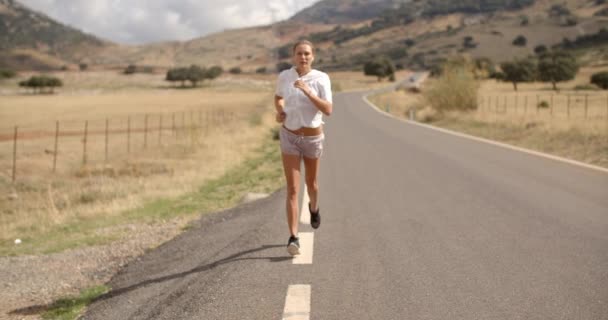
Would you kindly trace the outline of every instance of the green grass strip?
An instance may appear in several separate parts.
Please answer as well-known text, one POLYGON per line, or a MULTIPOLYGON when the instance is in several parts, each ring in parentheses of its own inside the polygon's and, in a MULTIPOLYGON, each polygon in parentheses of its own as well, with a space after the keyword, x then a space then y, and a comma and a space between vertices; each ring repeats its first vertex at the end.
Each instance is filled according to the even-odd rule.
POLYGON ((102 285, 83 290, 79 296, 63 298, 58 300, 51 305, 47 311, 42 314, 42 319, 63 320, 70 320, 75 319, 80 315, 84 308, 94 301, 98 297, 110 291, 108 286, 102 285))

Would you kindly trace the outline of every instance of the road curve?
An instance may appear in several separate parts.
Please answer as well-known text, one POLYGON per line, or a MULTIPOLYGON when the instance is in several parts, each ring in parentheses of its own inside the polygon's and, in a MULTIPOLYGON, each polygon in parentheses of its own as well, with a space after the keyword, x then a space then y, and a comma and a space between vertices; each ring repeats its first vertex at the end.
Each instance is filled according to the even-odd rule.
MULTIPOLYGON (((608 319, 608 174, 456 136, 395 120, 374 110, 362 100, 363 92, 336 94, 334 113, 326 122, 326 141, 320 175, 322 227, 314 232, 314 259, 312 264, 296 265, 287 256, 284 248, 287 238, 284 214, 284 190, 280 190, 267 199, 203 217, 192 229, 131 263, 108 284, 114 289, 92 305, 83 319, 282 319, 287 287, 296 284, 311 285, 310 319, 608 319)), ((310 227, 302 226, 300 231, 311 232, 310 227)))

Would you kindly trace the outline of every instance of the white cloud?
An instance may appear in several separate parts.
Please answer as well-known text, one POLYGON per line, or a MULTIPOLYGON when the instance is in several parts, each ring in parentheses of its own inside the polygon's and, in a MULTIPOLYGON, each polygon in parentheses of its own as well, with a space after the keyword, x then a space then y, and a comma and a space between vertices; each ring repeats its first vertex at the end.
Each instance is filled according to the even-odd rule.
POLYGON ((283 20, 293 15, 299 10, 311 5, 319 0, 191 0, 19 0, 24 4, 35 10, 46 14, 59 21, 84 31, 113 41, 125 43, 142 43, 171 40, 186 40, 226 29, 268 24, 276 20, 283 20))

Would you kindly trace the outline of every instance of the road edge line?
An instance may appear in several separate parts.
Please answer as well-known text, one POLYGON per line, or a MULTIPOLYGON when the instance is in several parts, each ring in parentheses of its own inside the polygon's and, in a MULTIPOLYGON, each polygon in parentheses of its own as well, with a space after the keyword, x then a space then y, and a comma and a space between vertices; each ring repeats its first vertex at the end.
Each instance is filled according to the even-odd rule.
POLYGON ((477 141, 486 143, 521 152, 557 161, 569 164, 599 171, 608 174, 608 168, 605 168, 575 160, 553 155, 546 153, 529 149, 516 146, 509 144, 475 136, 446 129, 427 124, 425 124, 397 117, 382 110, 372 103, 367 98, 371 93, 363 95, 363 100, 375 110, 385 116, 407 123, 453 135, 477 141))

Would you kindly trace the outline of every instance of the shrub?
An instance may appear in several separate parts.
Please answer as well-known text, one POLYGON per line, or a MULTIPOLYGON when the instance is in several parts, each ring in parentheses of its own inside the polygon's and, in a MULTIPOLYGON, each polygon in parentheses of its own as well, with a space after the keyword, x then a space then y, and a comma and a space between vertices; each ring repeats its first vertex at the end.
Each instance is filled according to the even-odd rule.
POLYGON ((260 67, 256 69, 256 73, 261 74, 265 74, 267 72, 267 68, 265 67, 260 67))
POLYGON ((600 72, 592 75, 590 81, 593 84, 604 90, 608 89, 608 72, 600 72))
POLYGON ((229 70, 229 73, 234 74, 240 74, 242 73, 242 69, 239 67, 234 67, 229 70))
POLYGON ((366 62, 364 66, 364 74, 369 75, 376 76, 380 82, 384 78, 389 77, 394 74, 395 68, 393 64, 389 59, 385 57, 380 57, 382 58, 375 59, 371 61, 366 62))
POLYGON ((16 76, 16 72, 12 70, 0 70, 0 79, 2 79, 6 78, 6 79, 10 78, 14 78, 16 76))
POLYGON ((441 75, 422 93, 427 104, 440 113, 451 110, 472 110, 477 108, 477 94, 479 87, 479 82, 476 80, 472 71, 474 67, 470 62, 460 59, 448 60, 443 66, 441 75))
POLYGON ((544 53, 548 51, 548 48, 544 45, 539 45, 534 48, 534 50, 535 54, 539 55, 544 53))
POLYGON ((543 100, 538 103, 537 107, 540 108, 545 109, 550 107, 548 106, 550 106, 548 102, 544 100, 543 100))
POLYGON ((133 74, 136 72, 137 68, 136 66, 131 64, 132 65, 127 66, 123 72, 123 73, 128 75, 133 74))
POLYGON ((463 47, 468 49, 475 48, 477 45, 474 41, 473 37, 471 36, 467 36, 463 38, 463 47))
POLYGON ((512 44, 516 46, 526 46, 527 42, 527 38, 522 35, 518 35, 513 41, 512 44))

